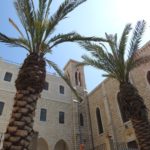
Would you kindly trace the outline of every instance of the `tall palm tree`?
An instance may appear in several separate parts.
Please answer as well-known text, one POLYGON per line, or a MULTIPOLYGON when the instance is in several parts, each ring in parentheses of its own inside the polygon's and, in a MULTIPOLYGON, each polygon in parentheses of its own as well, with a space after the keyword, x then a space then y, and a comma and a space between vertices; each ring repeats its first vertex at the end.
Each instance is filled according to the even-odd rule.
POLYGON ((127 24, 124 29, 121 37, 118 42, 117 35, 117 34, 113 35, 109 34, 111 35, 106 34, 106 38, 108 41, 109 47, 104 44, 100 43, 100 45, 96 44, 92 42, 80 42, 81 46, 91 53, 91 57, 86 55, 82 55, 83 61, 84 62, 80 65, 90 65, 94 67, 102 70, 106 72, 105 76, 111 78, 113 78, 119 81, 120 86, 119 87, 120 91, 118 93, 118 97, 122 102, 124 110, 125 111, 127 116, 130 118, 132 123, 135 130, 136 136, 138 140, 141 150, 150 150, 150 125, 148 120, 148 116, 147 109, 142 98, 138 93, 138 91, 130 81, 129 76, 130 71, 140 62, 145 58, 143 58, 135 59, 135 55, 138 49, 139 49, 139 45, 143 34, 145 26, 145 21, 138 21, 133 32, 133 36, 132 34, 131 39, 129 42, 130 43, 128 47, 127 46, 127 42, 129 34, 131 30, 131 24, 127 24), (128 55, 125 54, 126 50, 128 53, 128 55))
POLYGON ((33 0, 15 0, 14 5, 24 30, 24 32, 22 32, 15 22, 11 19, 8 20, 14 28, 18 31, 19 37, 16 38, 10 37, 0 32, 0 41, 14 47, 20 47, 25 49, 28 51, 28 55, 20 69, 18 76, 15 82, 16 90, 16 96, 15 94, 13 109, 10 121, 5 135, 4 144, 4 150, 28 150, 30 142, 32 138, 33 132, 33 120, 36 107, 37 101, 40 96, 41 91, 42 92, 45 81, 46 71, 45 66, 46 64, 44 56, 47 53, 51 53, 53 47, 60 44, 64 42, 75 42, 84 40, 98 41, 105 40, 101 38, 89 37, 84 37, 74 32, 69 33, 65 34, 60 34, 54 35, 55 28, 61 20, 65 19, 67 14, 69 13, 81 4, 87 0, 64 0, 55 13, 51 15, 49 13, 52 0, 39 0, 38 7, 39 8, 35 8, 33 0))

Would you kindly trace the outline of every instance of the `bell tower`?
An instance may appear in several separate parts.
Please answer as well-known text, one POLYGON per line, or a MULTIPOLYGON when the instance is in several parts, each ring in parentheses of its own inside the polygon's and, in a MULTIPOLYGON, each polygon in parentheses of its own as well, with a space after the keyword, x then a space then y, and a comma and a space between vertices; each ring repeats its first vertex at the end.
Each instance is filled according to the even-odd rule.
POLYGON ((71 82, 73 87, 77 89, 77 90, 81 92, 85 91, 86 87, 85 81, 84 70, 83 66, 77 66, 78 63, 80 63, 74 60, 70 60, 66 65, 64 68, 64 71, 66 75, 67 75, 71 82))
POLYGON ((64 72, 68 77, 69 78, 72 85, 77 91, 82 98, 83 100, 82 102, 78 102, 78 101, 74 94, 72 93, 72 114, 73 118, 72 116, 73 127, 72 125, 73 136, 74 150, 78 150, 82 147, 80 146, 84 146, 86 150, 88 150, 92 149, 91 137, 90 124, 88 102, 86 88, 84 71, 84 67, 82 66, 78 66, 76 65, 80 62, 73 60, 69 60, 69 61, 64 68, 64 72), (82 119, 82 124, 81 122, 82 119))

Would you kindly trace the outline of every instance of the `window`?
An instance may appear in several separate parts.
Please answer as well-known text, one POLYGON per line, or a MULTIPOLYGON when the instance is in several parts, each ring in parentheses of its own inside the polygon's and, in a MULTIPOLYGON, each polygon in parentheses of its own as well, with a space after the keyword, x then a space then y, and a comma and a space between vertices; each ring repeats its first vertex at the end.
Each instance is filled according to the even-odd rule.
POLYGON ((75 82, 77 86, 82 86, 81 79, 81 75, 78 69, 77 70, 75 73, 75 82))
POLYGON ((59 123, 64 124, 64 112, 59 112, 59 123))
POLYGON ((46 82, 45 81, 43 89, 46 90, 48 90, 49 86, 49 84, 50 83, 46 82))
POLYGON ((136 141, 135 140, 127 143, 128 148, 133 149, 138 149, 138 145, 136 141))
POLYGON ((10 82, 12 77, 12 73, 8 72, 6 72, 4 78, 4 80, 10 82))
POLYGON ((4 105, 4 103, 2 102, 0 102, 0 114, 1 116, 3 111, 4 105))
POLYGON ((84 126, 84 119, 82 114, 80 114, 80 126, 84 126))
POLYGON ((125 122, 129 121, 129 119, 127 115, 124 110, 123 105, 122 101, 121 103, 121 98, 119 97, 119 93, 117 97, 117 98, 120 111, 123 122, 125 122))
POLYGON ((60 85, 59 88, 59 90, 60 94, 64 94, 64 86, 60 85))
POLYGON ((101 118, 100 109, 98 108, 96 108, 96 112, 97 122, 98 126, 99 134, 103 133, 103 127, 101 118))
POLYGON ((147 78, 149 85, 150 83, 150 71, 148 71, 147 74, 147 78))
POLYGON ((75 72, 75 81, 76 85, 78 85, 77 72, 75 72))
POLYGON ((40 121, 46 121, 47 110, 43 108, 41 108, 40 117, 40 121))

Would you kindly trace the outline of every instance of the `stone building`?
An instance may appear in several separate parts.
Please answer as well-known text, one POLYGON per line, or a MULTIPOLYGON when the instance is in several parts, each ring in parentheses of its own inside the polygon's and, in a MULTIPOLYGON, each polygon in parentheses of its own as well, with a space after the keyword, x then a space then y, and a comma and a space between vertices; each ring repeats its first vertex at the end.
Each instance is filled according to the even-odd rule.
MULTIPOLYGON (((89 93, 86 92, 86 85, 84 75, 84 68, 80 66, 76 68, 77 61, 70 60, 64 68, 64 72, 69 78, 74 88, 79 92, 83 99, 83 100, 80 104, 74 95, 64 81, 58 76, 54 74, 47 74, 46 79, 45 86, 37 105, 34 127, 35 133, 31 146, 31 150, 79 150, 82 144, 86 150, 121 150, 129 148, 139 149, 131 122, 124 116, 124 112, 122 112, 121 105, 117 100, 118 82, 111 79, 106 79, 101 83, 92 91, 89 93)), ((1 59, 0 62, 0 141, 0 150, 2 146, 3 136, 10 118, 15 92, 14 82, 16 78, 19 69, 19 65, 14 64, 1 59)), ((144 98, 146 106, 150 109, 150 62, 146 59, 142 62, 131 72, 130 77, 131 81, 137 88, 142 97, 144 98)), ((150 54, 150 43, 147 43, 144 47, 139 50, 136 57, 149 56, 150 54)))
MULTIPOLYGON (((118 90, 119 90, 117 81, 112 79, 106 79, 101 83, 92 91, 88 94, 89 108, 91 118, 92 132, 92 137, 94 142, 94 146, 96 150, 104 150, 102 149, 111 150, 115 149, 118 150, 123 150, 127 148, 131 148, 138 149, 138 146, 134 131, 131 123, 125 115, 121 108, 122 108, 121 103, 117 101, 117 94, 118 90)), ((137 51, 136 58, 145 57, 145 59, 139 63, 137 67, 130 72, 130 80, 133 85, 137 88, 140 94, 144 99, 144 101, 148 109, 150 109, 150 42, 146 43, 141 49, 137 51)), ((148 111, 149 115, 149 120, 150 118, 150 111, 148 111)))
MULTIPOLYGON (((45 86, 40 98, 38 101, 35 118, 34 128, 35 132, 35 136, 31 146, 32 149, 45 150, 75 150, 79 149, 81 142, 84 142, 86 149, 91 149, 91 141, 89 133, 90 130, 89 125, 89 118, 87 105, 86 98, 80 105, 76 98, 73 94, 70 89, 62 79, 58 76, 54 74, 47 74, 46 79, 45 86), (81 119, 81 127, 79 124, 79 115, 81 119)), ((15 88, 14 84, 19 68, 19 66, 10 62, 1 59, 0 62, 0 128, 1 142, 3 139, 3 135, 6 129, 10 116, 12 110, 13 102, 13 98, 15 94, 15 88)), ((77 89, 81 96, 84 98, 86 94, 85 89, 86 88, 85 83, 83 67, 75 67, 78 62, 71 60, 67 64, 64 69, 65 73, 69 76, 72 83, 73 87, 77 89)))

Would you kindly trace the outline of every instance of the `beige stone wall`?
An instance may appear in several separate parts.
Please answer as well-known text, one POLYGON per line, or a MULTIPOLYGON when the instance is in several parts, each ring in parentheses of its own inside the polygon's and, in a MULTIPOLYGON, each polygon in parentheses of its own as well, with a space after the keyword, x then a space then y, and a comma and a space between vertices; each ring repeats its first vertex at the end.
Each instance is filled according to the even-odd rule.
POLYGON ((74 125, 72 133, 73 132, 74 134, 74 149, 77 150, 79 149, 80 144, 84 144, 86 150, 91 150, 92 148, 91 130, 89 116, 88 103, 87 98, 87 94, 85 90, 86 88, 84 72, 84 70, 83 66, 77 66, 77 65, 79 62, 72 60, 70 60, 66 65, 64 68, 65 74, 69 77, 73 87, 77 90, 81 97, 83 97, 83 101, 80 103, 77 102, 78 100, 77 99, 74 95, 72 97, 76 102, 74 102, 73 103, 73 121, 74 125), (81 85, 76 85, 75 76, 76 71, 80 72, 81 85), (82 126, 80 126, 80 115, 82 112, 84 125, 82 126))
MULTIPOLYGON (((113 139, 116 142, 122 143, 126 143, 133 140, 136 140, 135 134, 130 121, 123 123, 120 111, 117 100, 117 93, 119 89, 119 86, 117 81, 112 79, 106 79, 99 85, 88 95, 89 101, 91 118, 93 134, 94 144, 95 147, 104 143, 107 143, 108 139, 108 136, 110 136, 109 139, 113 139), (96 108, 99 107, 101 111, 102 122, 103 124, 104 129, 104 133, 99 135, 98 130, 98 129, 96 117, 96 108)), ((150 109, 150 85, 147 80, 147 73, 150 69, 150 61, 143 61, 143 63, 138 66, 134 69, 132 71, 130 75, 131 81, 137 88, 139 92, 144 99, 144 101, 148 109, 150 109)), ((136 59, 139 58, 146 56, 150 56, 150 42, 144 46, 137 52, 136 59)), ((150 117, 150 111, 149 113, 149 119, 150 117)))
MULTIPOLYGON (((49 148, 49 150, 53 150, 55 146, 55 144, 60 140, 64 140, 67 145, 69 149, 70 150, 74 149, 73 148, 73 136, 72 113, 73 115, 72 108, 72 97, 71 92, 69 88, 64 82, 61 78, 54 75, 47 74, 46 79, 47 82, 49 82, 49 89, 48 91, 44 90, 43 91, 41 95, 41 99, 38 100, 35 119, 34 128, 35 131, 39 132, 39 138, 43 138, 47 143, 49 148), (43 108, 47 109, 47 121, 40 121, 40 112, 41 108, 43 108), (65 114, 65 123, 60 125, 59 121, 59 111, 63 111, 65 114), (61 85, 65 87, 65 93, 60 95, 59 90, 59 86, 61 85)), ((4 133, 8 124, 13 104, 13 98, 15 94, 15 91, 14 82, 16 78, 18 71, 19 66, 3 61, 5 60, 0 60, 0 101, 2 101, 5 103, 3 112, 1 116, 0 117, 0 133, 4 133), (10 72, 13 73, 12 79, 11 82, 4 81, 4 76, 6 72, 10 72)))
POLYGON ((107 117, 105 111, 103 100, 104 99, 103 94, 101 90, 102 90, 102 87, 101 86, 99 87, 89 95, 89 101, 90 113, 92 126, 93 136, 94 143, 94 147, 96 147, 100 145, 105 143, 105 141, 107 130, 107 119, 106 119, 107 117), (100 110, 102 122, 104 130, 105 131, 101 134, 99 134, 98 129, 96 114, 96 108, 99 108, 100 110))
POLYGON ((66 142, 70 150, 72 149, 72 115, 69 115, 72 113, 71 104, 62 102, 59 102, 53 101, 49 99, 40 99, 37 106, 35 122, 34 127, 35 131, 39 131, 39 137, 41 137, 45 139, 48 142, 49 148, 53 150, 57 142, 62 139, 66 142), (40 108, 46 108, 47 110, 47 121, 43 122, 44 121, 40 121, 40 108), (59 121, 59 111, 63 111, 65 114, 65 122, 64 124, 60 124, 59 121))

